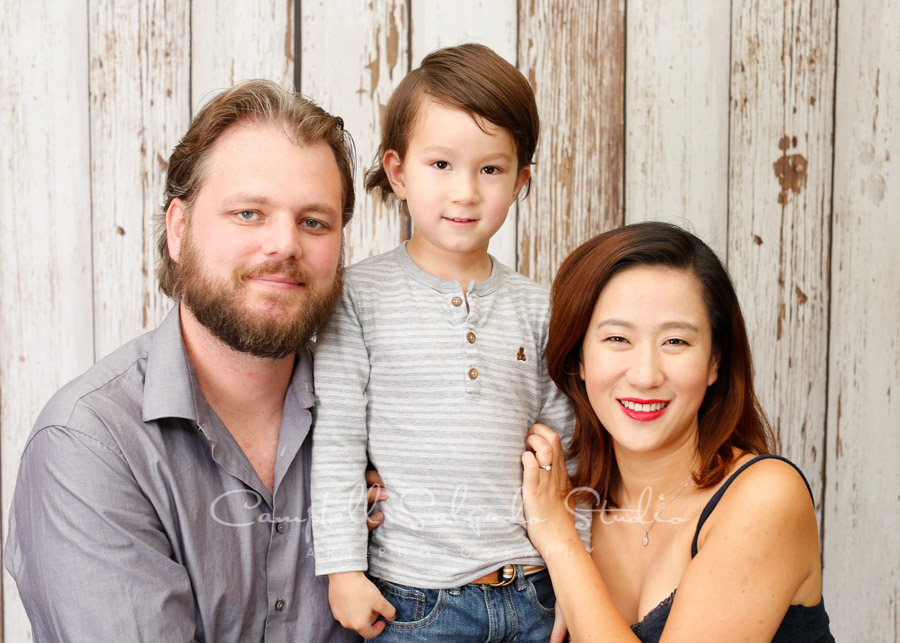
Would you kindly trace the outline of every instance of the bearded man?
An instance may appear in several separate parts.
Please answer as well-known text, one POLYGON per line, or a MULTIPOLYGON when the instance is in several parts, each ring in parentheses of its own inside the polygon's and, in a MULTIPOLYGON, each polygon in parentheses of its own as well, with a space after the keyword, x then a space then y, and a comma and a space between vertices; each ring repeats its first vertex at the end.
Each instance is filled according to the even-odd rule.
POLYGON ((357 638, 332 621, 325 578, 315 578, 308 514, 313 389, 308 341, 328 317, 341 286, 343 228, 353 214, 352 144, 340 120, 299 96, 266 81, 247 81, 217 96, 199 112, 168 162, 165 209, 159 220, 160 288, 177 302, 159 328, 126 344, 59 391, 43 410, 25 446, 11 509, 6 564, 17 584, 37 640, 146 641, 343 641, 357 638))

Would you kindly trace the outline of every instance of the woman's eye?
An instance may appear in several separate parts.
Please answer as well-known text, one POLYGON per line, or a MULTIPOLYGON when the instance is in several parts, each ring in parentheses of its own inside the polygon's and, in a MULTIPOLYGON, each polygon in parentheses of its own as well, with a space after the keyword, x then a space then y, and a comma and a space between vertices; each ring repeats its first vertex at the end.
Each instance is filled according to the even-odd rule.
POLYGON ((449 167, 449 163, 445 161, 440 160, 432 163, 432 166, 440 170, 448 169, 449 167))
POLYGON ((243 221, 253 221, 258 218, 258 214, 253 211, 242 211, 237 213, 238 218, 243 221))
POLYGON ((682 339, 678 338, 670 338, 665 341, 664 344, 673 345, 687 345, 687 342, 682 339))
POLYGON ((486 166, 486 167, 482 169, 482 173, 490 175, 497 174, 501 172, 501 168, 494 166, 486 166))
POLYGON ((627 341, 628 340, 623 337, 619 336, 611 336, 607 338, 607 340, 608 341, 615 343, 626 343, 627 341))

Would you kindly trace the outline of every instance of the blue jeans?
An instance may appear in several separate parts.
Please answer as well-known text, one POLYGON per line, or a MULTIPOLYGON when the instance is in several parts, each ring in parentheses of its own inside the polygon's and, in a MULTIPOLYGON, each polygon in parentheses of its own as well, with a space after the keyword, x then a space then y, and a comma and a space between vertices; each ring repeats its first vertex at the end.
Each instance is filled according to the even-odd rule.
POLYGON ((472 642, 548 642, 554 621, 555 596, 547 569, 524 577, 521 566, 517 566, 517 576, 510 585, 499 587, 471 584, 449 589, 423 589, 400 585, 377 579, 373 580, 384 596, 397 609, 395 618, 376 639, 380 643, 429 641, 472 642))

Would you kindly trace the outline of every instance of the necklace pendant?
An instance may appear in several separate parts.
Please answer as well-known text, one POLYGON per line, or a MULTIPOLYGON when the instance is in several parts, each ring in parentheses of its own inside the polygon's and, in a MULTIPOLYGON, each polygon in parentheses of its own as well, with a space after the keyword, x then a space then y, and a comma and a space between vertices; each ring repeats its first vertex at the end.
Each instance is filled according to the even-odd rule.
POLYGON ((647 546, 649 542, 649 538, 647 534, 645 534, 642 539, 642 544, 643 546, 647 546))

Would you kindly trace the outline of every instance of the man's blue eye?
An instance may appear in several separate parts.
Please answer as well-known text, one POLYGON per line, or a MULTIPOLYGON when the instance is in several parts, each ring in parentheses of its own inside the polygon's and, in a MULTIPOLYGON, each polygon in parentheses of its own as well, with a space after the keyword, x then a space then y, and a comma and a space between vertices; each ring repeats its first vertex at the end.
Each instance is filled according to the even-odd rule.
POLYGON ((257 217, 257 213, 253 211, 242 211, 238 213, 238 217, 242 220, 247 221, 252 221, 257 217))

